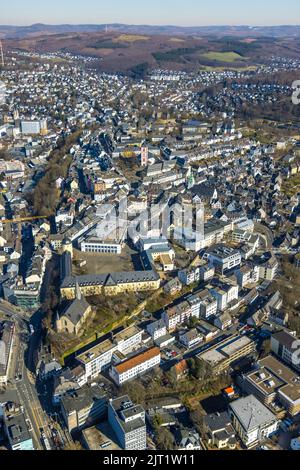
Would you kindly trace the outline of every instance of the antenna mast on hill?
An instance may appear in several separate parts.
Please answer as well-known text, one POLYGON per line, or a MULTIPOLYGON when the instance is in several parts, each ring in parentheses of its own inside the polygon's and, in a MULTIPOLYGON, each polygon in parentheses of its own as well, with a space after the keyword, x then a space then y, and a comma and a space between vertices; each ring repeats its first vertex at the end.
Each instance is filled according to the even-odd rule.
POLYGON ((1 62, 1 66, 4 67, 4 56, 2 44, 2 42, 0 39, 0 50, 1 62))

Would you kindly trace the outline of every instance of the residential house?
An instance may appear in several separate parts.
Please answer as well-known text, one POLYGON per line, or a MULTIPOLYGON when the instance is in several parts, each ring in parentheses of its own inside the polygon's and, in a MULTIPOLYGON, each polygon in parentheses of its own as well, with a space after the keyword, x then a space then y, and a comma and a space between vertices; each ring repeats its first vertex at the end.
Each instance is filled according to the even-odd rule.
POLYGON ((237 444, 236 434, 232 424, 230 416, 228 412, 224 411, 225 412, 218 412, 210 414, 204 417, 204 427, 205 433, 208 437, 208 442, 210 446, 214 446, 220 449, 228 448, 232 450, 236 448, 237 444))

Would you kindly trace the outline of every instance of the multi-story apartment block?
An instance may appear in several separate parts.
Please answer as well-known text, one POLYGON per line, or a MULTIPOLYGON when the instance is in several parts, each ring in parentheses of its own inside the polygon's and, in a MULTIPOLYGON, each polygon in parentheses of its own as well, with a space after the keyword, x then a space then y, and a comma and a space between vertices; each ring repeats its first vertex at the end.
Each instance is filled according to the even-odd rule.
POLYGON ((165 309, 162 315, 163 320, 165 323, 169 331, 172 331, 176 329, 177 325, 181 324, 181 315, 177 308, 175 307, 170 307, 165 309))
POLYGON ((142 331, 134 326, 131 326, 118 333, 112 338, 104 340, 87 351, 77 356, 77 360, 84 366, 85 374, 87 380, 97 377, 105 368, 109 367, 112 361, 113 354, 118 351, 122 353, 131 352, 133 349, 138 348, 142 341, 142 331))
POLYGON ((199 267, 199 273, 200 281, 202 281, 206 282, 213 278, 215 274, 215 268, 212 264, 206 263, 199 267))
POLYGON ((205 290, 201 292, 198 296, 200 299, 200 316, 205 319, 209 319, 217 314, 218 307, 218 303, 214 296, 206 289, 205 290))
POLYGON ((243 287, 250 284, 254 284, 258 283, 259 279, 259 268, 256 266, 253 267, 249 265, 244 265, 235 271, 235 276, 240 287, 243 287))
POLYGON ((215 273, 215 267, 207 263, 204 263, 200 266, 195 267, 191 267, 188 269, 182 270, 178 272, 178 277, 181 282, 185 285, 190 285, 196 282, 203 281, 207 281, 213 278, 213 277, 215 273))
POLYGON ((45 119, 40 121, 36 120, 37 121, 29 120, 22 120, 20 123, 20 128, 22 133, 26 135, 27 134, 38 134, 43 133, 47 131, 47 122, 45 119))
POLYGON ((160 348, 154 347, 143 352, 134 357, 123 362, 115 366, 110 369, 110 375, 114 382, 119 386, 128 381, 132 380, 137 377, 141 375, 147 371, 159 365, 161 360, 160 348))
POLYGON ((223 239, 225 234, 232 230, 232 222, 225 222, 217 220, 211 220, 204 224, 204 234, 194 232, 194 231, 181 227, 176 227, 174 231, 174 235, 178 243, 182 246, 188 251, 198 251, 202 249, 206 248, 218 243, 221 243, 223 239))
POLYGON ((283 360, 287 364, 291 366, 296 370, 300 371, 300 358, 299 349, 300 341, 294 336, 290 333, 286 331, 280 331, 280 332, 273 334, 271 338, 271 347, 272 351, 275 355, 283 360))
POLYGON ((273 256, 268 260, 260 264, 259 265, 259 275, 260 279, 268 280, 269 281, 273 281, 278 271, 279 265, 279 264, 275 256, 273 256))
POLYGON ((12 353, 14 341, 15 333, 15 326, 13 322, 6 321, 4 322, 0 322, 0 384, 6 385, 9 379, 9 371, 12 357, 12 353))
POLYGON ((193 329, 184 333, 179 336, 179 340, 185 347, 189 349, 192 348, 198 344, 203 340, 203 336, 199 333, 197 329, 193 329))
POLYGON ((117 437, 120 447, 125 450, 133 450, 135 451, 147 449, 146 434, 145 412, 141 405, 134 405, 131 401, 128 396, 123 396, 109 401, 108 410, 108 421, 115 434, 117 437))
POLYGON ((165 309, 162 315, 162 318, 166 325, 169 331, 173 331, 179 325, 188 321, 191 317, 195 317, 199 318, 200 314, 201 298, 199 298, 199 295, 192 295, 188 297, 188 298, 177 305, 165 309))
POLYGON ((226 310, 228 303, 228 292, 220 287, 217 286, 209 289, 214 298, 216 299, 218 307, 218 310, 222 312, 225 310, 226 310))
POLYGON ((241 262, 241 253, 238 251, 224 245, 218 245, 214 247, 207 250, 204 256, 204 258, 208 260, 215 268, 217 272, 223 275, 224 273, 240 266, 241 262))
POLYGON ((128 352, 130 352, 141 344, 142 340, 142 331, 135 326, 131 326, 114 335, 113 341, 117 346, 118 351, 125 354, 128 352))
POLYGON ((213 296, 217 300, 218 310, 223 312, 228 306, 233 301, 238 299, 239 291, 239 287, 231 283, 220 281, 214 286, 208 286, 208 289, 213 296))
POLYGON ((147 331, 150 335, 154 341, 161 337, 165 336, 167 333, 167 328, 165 323, 162 318, 159 320, 155 321, 146 326, 147 331))
POLYGON ((62 415, 69 432, 76 430, 82 429, 93 424, 97 420, 106 416, 107 412, 107 400, 99 386, 91 387, 85 384, 85 386, 77 390, 70 394, 63 396, 60 402, 61 410, 62 415))
POLYGON ((0 173, 4 174, 6 179, 11 180, 20 178, 24 178, 25 174, 25 168, 24 164, 20 161, 16 160, 9 161, 1 160, 0 163, 0 173))
POLYGON ((190 295, 187 299, 188 303, 190 307, 190 316, 193 317, 199 318, 200 314, 200 310, 201 300, 198 295, 190 295))
POLYGON ((181 282, 185 285, 190 285, 200 280, 200 275, 199 268, 193 267, 191 267, 191 268, 183 270, 180 270, 178 273, 178 277, 181 282))
POLYGON ((187 322, 192 315, 192 309, 190 304, 188 301, 184 301, 177 305, 177 308, 180 314, 180 318, 182 324, 183 323, 187 322))

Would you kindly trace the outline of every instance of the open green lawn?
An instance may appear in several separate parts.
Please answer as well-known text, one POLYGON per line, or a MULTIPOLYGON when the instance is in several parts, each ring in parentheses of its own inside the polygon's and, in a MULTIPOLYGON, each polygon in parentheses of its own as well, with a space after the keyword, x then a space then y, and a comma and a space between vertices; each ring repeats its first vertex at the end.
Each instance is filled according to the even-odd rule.
POLYGON ((288 179, 283 182, 282 190, 284 194, 290 197, 291 197, 295 195, 299 192, 300 192, 300 173, 294 175, 288 179))
POLYGON ((255 71, 257 70, 257 66, 252 65, 246 66, 234 65, 234 63, 228 63, 231 65, 227 65, 219 66, 221 65, 211 66, 201 66, 200 71, 217 71, 219 72, 231 70, 232 71, 255 71))
POLYGON ((238 54, 234 52, 219 52, 211 51, 201 55, 203 58, 220 62, 232 63, 233 62, 246 60, 247 59, 238 54))

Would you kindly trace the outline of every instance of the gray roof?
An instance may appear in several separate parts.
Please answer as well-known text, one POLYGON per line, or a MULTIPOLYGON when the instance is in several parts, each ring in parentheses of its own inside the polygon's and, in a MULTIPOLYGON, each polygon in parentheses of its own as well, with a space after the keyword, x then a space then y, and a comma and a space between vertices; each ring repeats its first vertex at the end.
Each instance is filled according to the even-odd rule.
POLYGON ((281 331, 279 332, 274 334, 273 337, 276 340, 281 344, 286 347, 286 348, 291 350, 293 345, 297 339, 296 337, 285 331, 281 331))
POLYGON ((177 441, 180 447, 186 448, 188 446, 187 445, 191 444, 195 447, 200 445, 200 438, 198 433, 197 432, 186 429, 180 429, 176 434, 177 441))
POLYGON ((225 429, 230 423, 231 425, 231 420, 228 412, 222 412, 220 413, 214 413, 206 416, 204 419, 206 425, 210 430, 212 432, 220 431, 225 429))
POLYGON ((207 235, 214 232, 221 231, 228 225, 228 222, 224 222, 219 220, 213 219, 212 219, 205 223, 204 227, 204 231, 206 235, 207 235))
POLYGON ((21 412, 20 414, 7 418, 6 422, 7 428, 11 443, 14 445, 30 440, 31 438, 30 434, 28 430, 24 415, 21 412))
POLYGON ((153 270, 148 271, 140 271, 124 272, 105 274, 101 275, 93 274, 79 276, 75 277, 75 276, 66 277, 63 281, 61 285, 62 288, 71 288, 76 286, 76 280, 80 286, 97 285, 113 285, 125 284, 129 282, 138 282, 155 281, 159 279, 159 275, 153 270))
POLYGON ((206 183, 201 183, 203 184, 196 185, 191 189, 193 197, 196 196, 211 198, 212 198, 216 189, 216 187, 206 183))
POLYGON ((146 413, 141 405, 134 405, 129 398, 127 394, 126 396, 119 397, 113 400, 110 400, 110 406, 114 411, 118 422, 124 433, 128 433, 145 427, 145 421, 138 415, 146 413), (125 421, 124 419, 129 419, 129 421, 125 421))
POLYGON ((66 308, 62 314, 62 317, 67 317, 72 323, 72 324, 76 326, 83 316, 84 314, 90 306, 88 302, 83 298, 79 299, 76 299, 69 304, 66 308))
POLYGON ((99 386, 91 387, 85 385, 80 389, 69 395, 62 397, 61 404, 68 414, 74 411, 78 412, 92 405, 95 401, 104 400, 107 398, 99 386))
POLYGON ((154 328, 155 331, 160 329, 166 327, 165 323, 163 319, 161 319, 151 322, 148 326, 147 324, 147 328, 151 327, 154 328))
POLYGON ((230 404, 230 407, 234 413, 239 422, 246 432, 262 427, 276 420, 276 416, 253 395, 246 396, 248 397, 241 398, 230 404))

